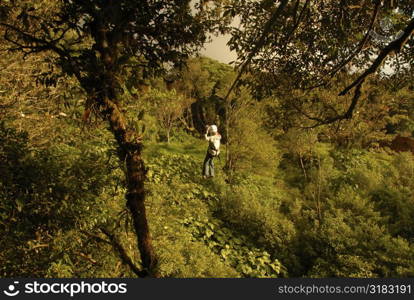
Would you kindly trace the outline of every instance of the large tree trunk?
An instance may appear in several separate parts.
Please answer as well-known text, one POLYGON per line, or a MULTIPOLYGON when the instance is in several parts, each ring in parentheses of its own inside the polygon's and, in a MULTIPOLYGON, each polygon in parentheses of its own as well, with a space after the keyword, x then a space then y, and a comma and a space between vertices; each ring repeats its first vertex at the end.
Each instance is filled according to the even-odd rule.
POLYGON ((127 204, 132 216, 138 242, 138 248, 140 252, 143 267, 149 277, 159 277, 157 270, 156 272, 157 263, 157 259, 152 246, 146 214, 145 203, 145 193, 144 184, 146 173, 144 162, 142 158, 142 142, 137 134, 134 130, 127 128, 123 115, 118 106, 115 102, 106 97, 103 102, 105 117, 109 122, 111 130, 118 143, 119 157, 121 161, 126 163, 127 194, 126 195, 127 204))
MULTIPOLYGON (((121 111, 117 99, 116 87, 118 86, 116 73, 117 69, 118 47, 119 37, 112 34, 108 36, 109 29, 102 25, 106 22, 98 17, 92 28, 92 34, 96 42, 95 47, 100 53, 105 68, 96 67, 102 72, 95 83, 98 84, 91 91, 90 96, 95 95, 95 103, 101 106, 104 117, 110 124, 110 128, 117 142, 119 158, 121 162, 126 164, 126 168, 127 194, 126 193, 127 206, 132 216, 137 239, 138 248, 141 256, 142 266, 147 276, 155 277, 159 277, 157 270, 157 260, 152 246, 146 214, 145 203, 145 193, 144 184, 146 173, 144 162, 142 158, 142 142, 139 135, 131 128, 127 128, 127 124, 121 111)), ((91 89, 87 82, 83 85, 86 90, 91 89)))

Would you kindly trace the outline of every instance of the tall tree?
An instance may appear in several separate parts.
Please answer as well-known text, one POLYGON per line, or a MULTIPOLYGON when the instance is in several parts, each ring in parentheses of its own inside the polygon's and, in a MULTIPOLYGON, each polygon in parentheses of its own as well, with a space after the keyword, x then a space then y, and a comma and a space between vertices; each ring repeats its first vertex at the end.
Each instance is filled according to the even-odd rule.
POLYGON ((142 156, 143 141, 140 135, 129 126, 122 109, 122 93, 123 79, 126 74, 132 74, 138 78, 147 77, 161 72, 170 65, 180 64, 191 54, 202 46, 207 37, 207 31, 221 30, 217 17, 220 16, 220 7, 224 1, 157 0, 152 1, 114 0, 3 0, 0 5, 0 28, 9 46, 9 50, 24 52, 26 55, 46 51, 50 54, 49 60, 51 64, 60 67, 63 74, 75 76, 87 96, 84 119, 88 119, 91 112, 97 114, 107 121, 117 143, 119 160, 126 165, 127 198, 127 206, 132 215, 142 262, 141 276, 158 276, 156 271, 157 259, 152 246, 145 208, 145 192, 144 185, 146 170, 142 156))

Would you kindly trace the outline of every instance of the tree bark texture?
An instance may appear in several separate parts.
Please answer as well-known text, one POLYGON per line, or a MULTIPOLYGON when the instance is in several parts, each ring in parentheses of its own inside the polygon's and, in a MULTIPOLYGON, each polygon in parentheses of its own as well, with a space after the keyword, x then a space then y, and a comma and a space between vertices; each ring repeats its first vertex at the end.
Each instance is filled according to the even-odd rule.
POLYGON ((121 162, 125 162, 126 166, 127 192, 126 196, 127 206, 132 216, 134 227, 137 237, 140 254, 144 271, 148 272, 148 276, 155 277, 159 277, 156 270, 157 264, 157 259, 153 249, 147 220, 145 204, 145 194, 144 183, 146 174, 146 170, 142 156, 142 142, 135 131, 127 128, 123 115, 116 103, 108 98, 104 98, 103 105, 105 117, 109 122, 111 130, 118 144, 119 156, 121 162))
MULTIPOLYGON (((147 276, 156 277, 160 277, 156 271, 157 263, 157 259, 152 246, 145 206, 145 194, 144 183, 146 175, 146 170, 142 155, 142 149, 143 147, 141 138, 134 129, 128 127, 119 105, 116 90, 118 83, 116 75, 119 67, 117 63, 118 58, 119 36, 110 33, 109 29, 104 24, 104 20, 97 17, 96 21, 92 29, 92 35, 96 42, 95 47, 102 58, 103 68, 97 66, 97 70, 101 70, 100 77, 95 86, 89 94, 97 105, 101 107, 104 119, 109 122, 110 128, 118 144, 118 153, 121 163, 125 163, 126 171, 127 192, 126 194, 127 206, 132 216, 133 223, 137 238, 137 243, 141 258, 143 271, 147 272, 147 276)), ((89 88, 86 83, 84 86, 86 90, 89 88)))

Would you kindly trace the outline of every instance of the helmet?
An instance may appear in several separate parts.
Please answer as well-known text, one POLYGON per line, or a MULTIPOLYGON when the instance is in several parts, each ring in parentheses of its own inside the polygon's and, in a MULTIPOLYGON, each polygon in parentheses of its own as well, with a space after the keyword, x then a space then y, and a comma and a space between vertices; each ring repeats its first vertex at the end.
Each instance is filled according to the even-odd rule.
POLYGON ((216 125, 212 125, 211 124, 210 129, 212 133, 217 133, 218 131, 217 126, 216 125))

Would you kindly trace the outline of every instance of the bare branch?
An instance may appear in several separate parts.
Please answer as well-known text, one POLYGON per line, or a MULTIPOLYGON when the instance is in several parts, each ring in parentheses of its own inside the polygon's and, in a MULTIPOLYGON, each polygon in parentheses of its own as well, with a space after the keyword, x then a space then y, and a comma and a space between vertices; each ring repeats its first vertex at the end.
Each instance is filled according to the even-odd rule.
POLYGON ((100 242, 110 245, 116 250, 119 255, 121 259, 122 263, 129 266, 134 273, 140 278, 147 277, 147 272, 139 269, 132 261, 132 260, 128 255, 126 251, 115 236, 107 230, 102 228, 100 228, 101 232, 105 234, 109 239, 109 241, 97 235, 89 233, 91 232, 81 231, 85 234, 93 239, 94 239, 100 242))

